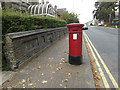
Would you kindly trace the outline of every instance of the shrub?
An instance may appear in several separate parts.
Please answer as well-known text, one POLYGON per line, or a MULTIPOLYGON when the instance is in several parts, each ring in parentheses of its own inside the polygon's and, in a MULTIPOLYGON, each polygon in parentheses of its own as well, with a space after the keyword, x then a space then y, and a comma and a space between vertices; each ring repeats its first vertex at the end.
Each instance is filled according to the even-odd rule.
POLYGON ((67 24, 72 23, 79 23, 78 15, 77 15, 73 13, 70 13, 66 12, 61 15, 61 19, 65 20, 67 23, 67 24))
POLYGON ((51 28, 62 27, 66 26, 66 21, 59 19, 53 18, 53 17, 37 16, 32 16, 24 14, 16 13, 12 13, 7 11, 3 11, 2 14, 2 23, 3 33, 2 31, 3 35, 4 35, 8 33, 23 31, 33 30, 36 29, 51 28))

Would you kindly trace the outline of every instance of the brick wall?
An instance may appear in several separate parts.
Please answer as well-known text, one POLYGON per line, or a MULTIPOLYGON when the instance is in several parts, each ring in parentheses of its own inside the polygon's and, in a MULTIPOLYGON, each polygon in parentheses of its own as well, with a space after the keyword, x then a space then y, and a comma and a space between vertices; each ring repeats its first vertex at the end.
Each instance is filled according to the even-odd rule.
POLYGON ((52 44, 54 42, 65 36, 67 33, 68 32, 66 27, 62 27, 58 28, 44 29, 43 29, 28 31, 24 32, 10 33, 6 35, 6 42, 5 49, 5 53, 7 60, 9 66, 13 69, 17 68, 23 64, 27 61, 33 58, 41 52, 46 48, 52 44))

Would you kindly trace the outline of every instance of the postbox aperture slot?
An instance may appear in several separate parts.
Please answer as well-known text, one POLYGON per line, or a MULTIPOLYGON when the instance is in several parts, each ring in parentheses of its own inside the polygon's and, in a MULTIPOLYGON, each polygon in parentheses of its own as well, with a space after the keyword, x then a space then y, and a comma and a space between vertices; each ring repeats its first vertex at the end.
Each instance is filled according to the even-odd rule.
POLYGON ((75 29, 73 30, 71 31, 79 31, 75 29))

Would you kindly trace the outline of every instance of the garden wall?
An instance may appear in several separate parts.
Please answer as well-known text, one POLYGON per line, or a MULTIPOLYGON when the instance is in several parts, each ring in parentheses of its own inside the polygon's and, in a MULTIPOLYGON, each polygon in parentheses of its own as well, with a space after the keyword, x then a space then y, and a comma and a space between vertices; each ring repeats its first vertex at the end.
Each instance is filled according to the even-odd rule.
POLYGON ((29 31, 21 32, 12 33, 8 33, 6 36, 6 43, 4 48, 5 54, 7 61, 8 65, 13 69, 20 67, 21 65, 30 60, 36 56, 46 48, 52 44, 54 42, 58 40, 66 35, 68 31, 67 32, 67 27, 61 27, 59 28, 55 28, 45 29, 41 29, 29 31))

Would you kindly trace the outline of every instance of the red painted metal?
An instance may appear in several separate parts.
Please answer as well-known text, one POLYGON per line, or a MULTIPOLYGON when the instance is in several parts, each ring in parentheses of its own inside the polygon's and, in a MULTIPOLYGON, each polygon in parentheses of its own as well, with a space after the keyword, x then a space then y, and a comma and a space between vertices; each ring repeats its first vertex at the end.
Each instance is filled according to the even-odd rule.
POLYGON ((72 56, 82 56, 82 27, 85 25, 76 23, 74 24, 68 24, 67 26, 69 29, 69 55, 72 56), (77 39, 74 40, 73 38, 73 34, 77 34, 77 39))

